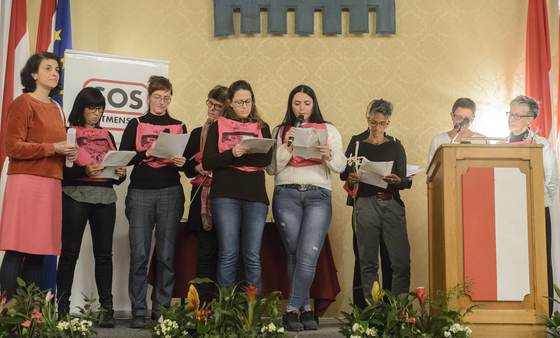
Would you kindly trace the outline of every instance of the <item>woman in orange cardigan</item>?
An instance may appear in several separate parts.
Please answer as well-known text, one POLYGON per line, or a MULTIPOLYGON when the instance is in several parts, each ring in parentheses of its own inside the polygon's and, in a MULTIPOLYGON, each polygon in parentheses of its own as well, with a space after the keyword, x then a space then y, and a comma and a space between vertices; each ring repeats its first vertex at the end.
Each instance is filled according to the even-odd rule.
POLYGON ((6 251, 0 270, 0 284, 10 300, 18 288, 17 277, 21 277, 24 281, 40 286, 42 281, 43 259, 45 255, 60 255, 61 244, 62 194, 61 190, 62 168, 65 157, 72 162, 77 158, 76 146, 66 144, 66 120, 60 106, 49 98, 59 93, 62 66, 57 54, 42 52, 30 57, 20 74, 24 93, 15 99, 8 109, 6 122, 5 149, 9 162, 0 226, 0 250, 6 251))

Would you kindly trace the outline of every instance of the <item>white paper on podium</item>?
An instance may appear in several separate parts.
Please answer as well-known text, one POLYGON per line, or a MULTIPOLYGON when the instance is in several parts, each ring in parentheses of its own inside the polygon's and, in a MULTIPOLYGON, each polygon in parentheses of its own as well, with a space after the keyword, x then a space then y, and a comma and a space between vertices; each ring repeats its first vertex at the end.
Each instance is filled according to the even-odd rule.
POLYGON ((317 145, 325 145, 326 143, 327 131, 324 129, 302 128, 296 128, 295 132, 292 155, 301 157, 307 159, 321 159, 322 157, 317 148, 314 147, 317 145))
POLYGON ((420 166, 415 165, 411 165, 407 164, 406 178, 412 175, 415 175, 421 172, 422 171, 424 171, 424 169, 420 169, 420 166))
POLYGON ((118 180, 119 178, 116 172, 117 168, 126 167, 132 158, 136 155, 136 151, 109 151, 105 156, 100 166, 104 166, 105 168, 100 175, 95 176, 95 178, 108 178, 118 180))
POLYGON ((243 136, 240 145, 246 147, 250 147, 248 153, 267 153, 276 141, 274 139, 262 138, 253 137, 247 136, 243 136))
POLYGON ((368 184, 377 186, 386 189, 388 185, 388 182, 383 181, 383 177, 391 173, 394 161, 380 162, 373 162, 368 160, 364 158, 358 172, 358 176, 360 177, 360 181, 368 184))
POLYGON ((157 142, 152 152, 152 156, 161 158, 170 159, 174 156, 182 156, 191 134, 180 134, 160 133, 158 137, 157 142))

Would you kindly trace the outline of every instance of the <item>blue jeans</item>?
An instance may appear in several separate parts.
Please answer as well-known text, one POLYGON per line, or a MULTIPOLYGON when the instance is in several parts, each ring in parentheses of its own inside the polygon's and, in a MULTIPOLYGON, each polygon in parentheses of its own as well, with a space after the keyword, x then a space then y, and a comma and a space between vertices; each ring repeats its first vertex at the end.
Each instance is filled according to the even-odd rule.
POLYGON ((228 198, 213 198, 210 203, 210 208, 213 220, 217 231, 219 247, 217 270, 217 282, 220 287, 229 287, 235 282, 236 276, 236 266, 239 254, 240 244, 240 236, 243 236, 241 249, 244 263, 245 278, 250 284, 262 289, 260 253, 263 232, 266 219, 268 212, 268 206, 264 203, 247 201, 228 198))
POLYGON ((287 253, 288 271, 288 277, 291 285, 289 298, 286 310, 293 311, 311 310, 309 292, 315 274, 316 264, 329 228, 332 216, 331 191, 323 188, 303 191, 282 186, 275 186, 272 209, 275 221, 287 253))
POLYGON ((185 199, 182 185, 167 188, 150 190, 134 189, 129 189, 125 203, 126 207, 125 214, 129 221, 130 260, 129 281, 129 295, 131 302, 133 316, 146 316, 148 312, 146 298, 148 284, 147 275, 147 268, 150 254, 152 234, 155 225, 155 254, 157 258, 157 275, 153 308, 158 315, 159 313, 158 305, 168 308, 171 302, 175 278, 174 268, 175 264, 175 251, 180 223, 184 208, 185 199))

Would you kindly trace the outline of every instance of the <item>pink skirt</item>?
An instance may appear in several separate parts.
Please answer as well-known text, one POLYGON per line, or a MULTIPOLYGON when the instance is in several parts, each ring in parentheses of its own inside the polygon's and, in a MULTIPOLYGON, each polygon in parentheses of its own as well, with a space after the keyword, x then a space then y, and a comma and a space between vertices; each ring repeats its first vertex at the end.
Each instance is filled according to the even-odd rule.
POLYGON ((7 178, 0 223, 0 250, 4 251, 9 250, 33 254, 54 255, 60 255, 61 245, 62 201, 61 181, 57 179, 23 174, 7 175, 7 178))

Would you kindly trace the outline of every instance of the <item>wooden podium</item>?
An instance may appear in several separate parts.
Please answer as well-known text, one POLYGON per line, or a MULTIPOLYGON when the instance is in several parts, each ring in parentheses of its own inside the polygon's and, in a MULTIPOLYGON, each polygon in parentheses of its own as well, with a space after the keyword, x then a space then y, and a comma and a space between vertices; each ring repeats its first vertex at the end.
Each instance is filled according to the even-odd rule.
MULTIPOLYGON (((472 168, 517 168, 526 178, 526 193, 528 253, 528 294, 520 301, 474 301, 470 299, 462 303, 461 307, 466 308, 476 303, 484 305, 465 319, 475 324, 472 337, 533 337, 534 332, 545 332, 545 327, 533 324, 540 322, 535 315, 548 315, 548 300, 542 296, 547 296, 547 278, 545 218, 542 145, 515 144, 481 145, 471 144, 444 144, 437 150, 427 170, 429 233, 429 262, 430 292, 437 290, 447 290, 461 282, 465 276, 464 249, 463 176, 472 168)), ((535 335, 535 337, 546 337, 545 333, 535 335)), ((518 204, 511 208, 520 208, 518 204)))

